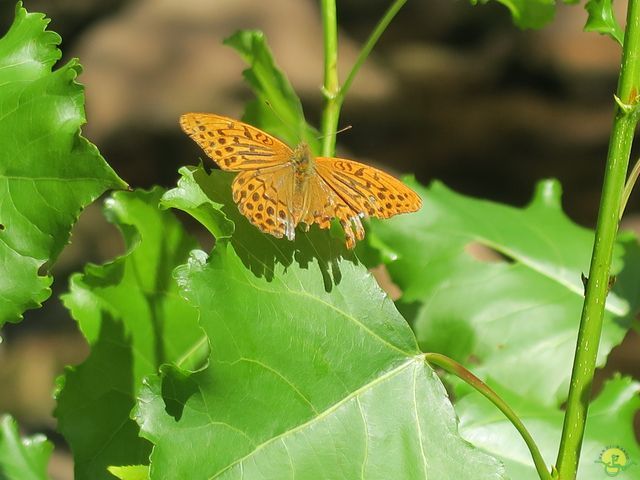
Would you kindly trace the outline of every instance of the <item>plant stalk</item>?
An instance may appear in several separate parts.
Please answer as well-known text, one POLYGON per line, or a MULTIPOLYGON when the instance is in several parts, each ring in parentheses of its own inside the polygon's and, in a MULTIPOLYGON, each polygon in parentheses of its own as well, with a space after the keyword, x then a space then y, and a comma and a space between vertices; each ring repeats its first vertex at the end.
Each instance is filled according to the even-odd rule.
POLYGON ((610 139, 602 195, 595 234, 595 239, 578 336, 569 393, 557 463, 557 468, 560 480, 575 480, 577 472, 601 333, 605 304, 609 288, 609 279, 612 254, 617 232, 630 153, 637 120, 636 107, 640 81, 640 0, 628 0, 627 22, 617 94, 618 100, 629 107, 624 109, 617 105, 610 139))
POLYGON ((321 0, 321 7, 323 34, 324 56, 324 78, 322 90, 325 96, 325 104, 322 116, 322 142, 321 155, 327 157, 333 156, 335 151, 335 133, 337 129, 341 105, 338 95, 340 88, 337 69, 338 55, 337 22, 337 18, 335 0, 321 0))
POLYGON ((358 72, 370 54, 373 48, 392 20, 406 2, 408 0, 394 0, 389 7, 368 38, 360 52, 343 85, 339 85, 337 69, 337 20, 335 4, 335 0, 322 0, 321 9, 323 24, 324 46, 324 84, 322 90, 325 97, 325 105, 322 118, 322 157, 334 156, 336 139, 335 135, 338 130, 338 122, 343 101, 353 82, 358 72))
POLYGON ((342 102, 360 68, 370 54, 373 48, 392 20, 406 2, 408 0, 394 0, 387 10, 370 35, 360 52, 353 66, 339 92, 340 101, 342 102))
POLYGON ((635 164, 631 171, 625 184, 621 206, 619 216, 620 220, 621 219, 625 211, 628 200, 640 174, 640 159, 638 159, 635 164))
POLYGON ((502 398, 488 386, 459 363, 441 354, 435 353, 425 353, 425 360, 432 364, 436 365, 457 376, 475 389, 493 403, 507 418, 519 432, 528 447, 534 462, 536 469, 541 480, 552 480, 552 477, 544 460, 535 442, 521 420, 502 398))

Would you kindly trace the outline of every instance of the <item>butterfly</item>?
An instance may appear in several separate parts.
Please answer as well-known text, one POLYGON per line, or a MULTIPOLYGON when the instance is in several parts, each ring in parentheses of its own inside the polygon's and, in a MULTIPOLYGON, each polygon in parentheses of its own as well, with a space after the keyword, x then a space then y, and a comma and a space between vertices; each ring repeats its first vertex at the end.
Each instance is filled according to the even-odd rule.
POLYGON ((322 229, 329 228, 333 218, 338 219, 345 232, 347 248, 351 249, 365 234, 361 219, 365 217, 387 218, 397 214, 417 211, 421 206, 421 199, 415 192, 387 173, 355 161, 338 158, 314 157, 307 144, 301 143, 294 149, 262 130, 237 120, 210 113, 186 113, 179 118, 181 127, 222 170, 239 172, 232 184, 233 199, 244 216, 261 231, 279 238, 294 239, 296 226, 302 222, 307 230, 314 223, 322 229))

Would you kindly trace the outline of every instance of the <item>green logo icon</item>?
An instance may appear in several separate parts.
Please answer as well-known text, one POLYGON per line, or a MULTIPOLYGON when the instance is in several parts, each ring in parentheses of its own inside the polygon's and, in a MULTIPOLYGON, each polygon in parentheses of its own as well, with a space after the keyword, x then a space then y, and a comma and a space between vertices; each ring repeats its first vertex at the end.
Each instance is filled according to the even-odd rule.
POLYGON ((615 477, 635 464, 630 458, 626 451, 620 446, 606 447, 600 454, 599 459, 594 462, 599 463, 603 465, 605 474, 610 477, 615 477))

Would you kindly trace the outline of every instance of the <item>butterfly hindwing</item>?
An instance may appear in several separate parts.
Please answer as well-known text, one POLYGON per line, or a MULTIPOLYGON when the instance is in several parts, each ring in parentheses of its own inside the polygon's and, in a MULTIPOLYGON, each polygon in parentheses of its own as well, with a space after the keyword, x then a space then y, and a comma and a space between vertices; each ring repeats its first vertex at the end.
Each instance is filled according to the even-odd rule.
POLYGON ((290 211, 292 190, 290 186, 293 184, 292 177, 294 171, 287 165, 263 170, 241 172, 236 176, 232 185, 233 198, 241 213, 254 225, 262 231, 278 238, 285 236, 291 241, 295 236, 295 229, 296 223, 290 211))
POLYGON ((310 180, 308 188, 309 201, 307 210, 301 221, 310 226, 315 223, 322 229, 329 229, 333 218, 339 219, 346 236, 346 242, 347 248, 354 248, 356 240, 364 238, 364 228, 360 219, 362 215, 358 211, 353 209, 345 200, 318 175, 314 175, 310 180))
POLYGON ((354 211, 362 216, 368 216, 382 218, 387 218, 400 213, 408 213, 418 210, 421 205, 421 199, 415 192, 405 185, 401 181, 382 171, 358 162, 337 158, 317 157, 316 162, 316 170, 318 174, 354 211))

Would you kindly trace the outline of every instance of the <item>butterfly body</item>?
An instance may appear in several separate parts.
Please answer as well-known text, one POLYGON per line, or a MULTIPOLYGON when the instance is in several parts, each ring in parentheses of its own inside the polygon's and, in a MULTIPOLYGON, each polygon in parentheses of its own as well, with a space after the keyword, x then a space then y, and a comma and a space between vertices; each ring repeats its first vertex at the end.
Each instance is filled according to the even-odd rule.
POLYGON ((259 229, 274 236, 294 240, 296 225, 303 224, 307 230, 314 222, 321 228, 329 228, 332 219, 337 218, 345 231, 347 248, 352 248, 365 234, 360 218, 370 216, 385 218, 393 215, 417 210, 422 205, 418 195, 395 178, 381 171, 355 161, 335 158, 315 157, 307 144, 301 143, 293 150, 276 138, 250 125, 222 116, 203 113, 189 113, 180 117, 181 127, 222 169, 239 172, 232 184, 233 198, 241 212, 259 229))
POLYGON ((297 225, 302 219, 309 204, 309 183, 316 174, 314 158, 308 145, 303 142, 296 147, 291 157, 291 162, 293 170, 293 194, 289 200, 294 203, 290 205, 294 223, 297 225))

